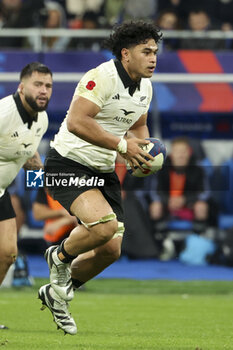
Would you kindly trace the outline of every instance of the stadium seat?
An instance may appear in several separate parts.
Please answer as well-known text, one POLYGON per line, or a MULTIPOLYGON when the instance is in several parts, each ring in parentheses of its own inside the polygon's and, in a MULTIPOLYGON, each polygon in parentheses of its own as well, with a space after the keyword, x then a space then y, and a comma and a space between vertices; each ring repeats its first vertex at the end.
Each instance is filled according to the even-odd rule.
POLYGON ((192 230, 193 225, 191 221, 185 220, 170 220, 168 225, 168 229, 173 231, 174 230, 182 230, 180 231, 187 230, 192 230))
POLYGON ((233 215, 221 214, 220 213, 218 220, 218 225, 220 229, 228 229, 233 227, 233 215))
POLYGON ((233 159, 230 159, 221 164, 221 166, 215 167, 211 185, 214 197, 218 203, 220 212, 218 220, 218 225, 220 229, 227 229, 233 226, 233 159))

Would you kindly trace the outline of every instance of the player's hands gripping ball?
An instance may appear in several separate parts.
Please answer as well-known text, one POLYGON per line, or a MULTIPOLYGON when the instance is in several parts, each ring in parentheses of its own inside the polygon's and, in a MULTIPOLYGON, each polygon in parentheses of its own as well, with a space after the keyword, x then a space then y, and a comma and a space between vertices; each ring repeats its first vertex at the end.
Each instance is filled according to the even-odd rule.
POLYGON ((145 177, 155 173, 161 169, 164 163, 166 156, 166 148, 164 144, 158 139, 154 138, 146 138, 148 139, 145 139, 150 141, 150 143, 143 145, 140 146, 142 149, 153 157, 153 160, 150 159, 146 157, 146 160, 150 163, 151 167, 149 167, 142 163, 140 164, 141 168, 137 167, 136 168, 135 166, 133 171, 128 163, 127 168, 127 169, 129 173, 133 176, 138 177, 145 177))

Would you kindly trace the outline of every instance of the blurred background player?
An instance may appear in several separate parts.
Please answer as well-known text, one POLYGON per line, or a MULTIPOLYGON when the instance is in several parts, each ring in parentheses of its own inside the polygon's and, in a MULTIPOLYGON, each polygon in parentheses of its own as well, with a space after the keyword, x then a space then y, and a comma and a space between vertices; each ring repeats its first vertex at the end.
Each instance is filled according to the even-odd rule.
MULTIPOLYGON (((42 16, 41 18, 44 7, 44 0, 1 0, 0 5, 0 28, 16 28, 14 29, 22 28, 28 28, 38 26, 41 24, 42 16)), ((0 37, 0 47, 11 48, 19 48, 24 45, 25 41, 23 37, 0 37)))
POLYGON ((0 132, 0 233, 0 283, 2 282, 9 268, 16 258, 17 254, 17 231, 15 214, 7 188, 15 178, 21 168, 30 169, 38 169, 42 168, 41 160, 37 149, 41 139, 48 127, 48 117, 46 111, 52 92, 52 73, 48 67, 38 62, 32 62, 23 68, 20 75, 20 82, 17 92, 0 100, 1 115, 0 118, 1 127, 0 132))
MULTIPOLYGON (((216 28, 210 17, 207 12, 200 8, 201 9, 196 9, 191 11, 188 15, 188 21, 187 25, 188 29, 194 32, 199 31, 203 31, 203 32, 212 30, 216 29, 216 28)), ((218 39, 214 39, 210 40, 201 38, 188 38, 190 39, 185 39, 181 40, 181 44, 180 45, 182 49, 186 49, 213 50, 223 49, 225 44, 226 43, 222 40, 218 39)))
POLYGON ((41 221, 45 221, 44 230, 44 238, 48 246, 60 244, 70 233, 75 226, 77 226, 77 220, 75 216, 71 216, 67 210, 62 207, 60 203, 52 198, 48 193, 45 188, 39 188, 35 201, 33 204, 33 214, 36 220, 41 221))
MULTIPOLYGON (((208 202, 210 194, 208 190, 206 175, 202 167, 198 165, 193 153, 188 139, 184 137, 179 137, 172 140, 170 153, 165 162, 163 169, 158 173, 151 191, 151 201, 149 207, 149 213, 151 218, 154 222, 155 237, 160 237, 161 233, 167 230, 167 222, 172 218, 177 218, 181 220, 188 220, 194 222, 194 231, 201 233, 206 229, 209 216, 209 204, 208 202)), ((166 238, 165 232, 162 241, 166 238)))

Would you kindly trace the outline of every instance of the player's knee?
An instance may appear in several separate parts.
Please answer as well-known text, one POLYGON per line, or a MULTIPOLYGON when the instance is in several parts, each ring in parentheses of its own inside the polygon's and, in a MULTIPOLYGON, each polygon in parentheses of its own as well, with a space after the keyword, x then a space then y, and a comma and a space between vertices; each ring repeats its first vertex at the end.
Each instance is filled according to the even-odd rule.
POLYGON ((104 248, 97 252, 98 257, 103 260, 109 264, 110 264, 118 260, 121 254, 121 241, 117 240, 111 240, 108 244, 104 246, 104 248))
POLYGON ((108 248, 107 253, 109 257, 109 259, 113 262, 117 261, 120 257, 121 253, 121 247, 118 245, 114 245, 116 246, 112 246, 108 248))
POLYGON ((17 255, 17 247, 13 247, 10 249, 6 249, 2 251, 1 250, 0 259, 0 263, 1 265, 5 265, 9 267, 15 262, 17 255))
POLYGON ((119 259, 119 258, 121 254, 121 245, 117 240, 115 244, 112 244, 108 246, 106 251, 105 254, 109 256, 112 260, 113 262, 119 259))
POLYGON ((97 225, 92 227, 91 231, 94 233, 96 238, 98 242, 98 244, 103 244, 109 241, 114 235, 117 231, 118 227, 118 223, 116 219, 113 219, 113 220, 103 223, 97 225))

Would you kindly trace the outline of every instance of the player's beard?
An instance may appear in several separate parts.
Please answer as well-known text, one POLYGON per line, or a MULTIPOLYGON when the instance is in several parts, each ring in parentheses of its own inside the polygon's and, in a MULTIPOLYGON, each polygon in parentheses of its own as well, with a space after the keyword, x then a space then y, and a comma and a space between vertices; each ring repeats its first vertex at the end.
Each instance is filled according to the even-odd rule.
POLYGON ((46 110, 49 102, 49 99, 47 99, 47 101, 44 106, 39 106, 36 101, 36 99, 35 99, 31 96, 25 96, 25 99, 29 106, 36 112, 40 112, 46 110))

